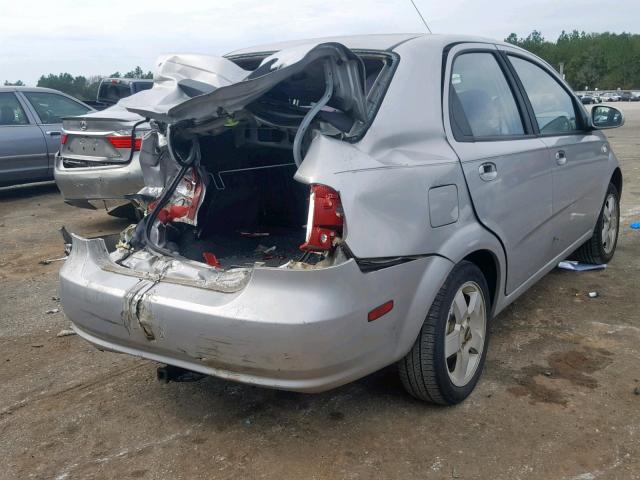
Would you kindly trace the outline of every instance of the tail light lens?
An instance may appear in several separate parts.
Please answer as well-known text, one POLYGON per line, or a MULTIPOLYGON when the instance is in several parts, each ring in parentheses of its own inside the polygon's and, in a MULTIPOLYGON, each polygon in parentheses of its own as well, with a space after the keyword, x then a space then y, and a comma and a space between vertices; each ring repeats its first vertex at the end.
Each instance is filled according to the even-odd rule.
POLYGON ((311 186, 310 200, 306 232, 306 238, 305 243, 300 246, 300 250, 311 251, 330 251, 334 246, 334 242, 336 238, 342 236, 343 226, 343 219, 342 208, 339 194, 330 187, 323 185, 316 184, 311 186))
POLYGON ((62 133, 60 137, 61 142, 61 146, 62 145, 66 144, 68 138, 68 134, 64 133, 62 133))
MULTIPOLYGON (((107 136, 106 138, 114 147, 119 149, 122 148, 126 148, 131 149, 131 137, 127 135, 128 136, 107 136)), ((135 138, 134 147, 134 151, 139 151, 141 147, 141 143, 142 139, 140 138, 135 138)))

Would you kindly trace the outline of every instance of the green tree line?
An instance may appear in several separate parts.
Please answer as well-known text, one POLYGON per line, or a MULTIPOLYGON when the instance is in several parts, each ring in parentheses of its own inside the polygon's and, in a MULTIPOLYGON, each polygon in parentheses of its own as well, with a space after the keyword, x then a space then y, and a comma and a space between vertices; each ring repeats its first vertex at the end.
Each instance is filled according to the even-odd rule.
POLYGON ((512 32, 504 41, 521 47, 541 57, 559 71, 562 63, 566 81, 576 90, 593 90, 640 89, 640 34, 622 33, 586 33, 575 30, 569 33, 563 31, 555 42, 546 40, 540 31, 535 30, 523 39, 512 32))
MULTIPOLYGON (((587 33, 574 30, 569 33, 563 31, 555 42, 546 40, 540 31, 535 30, 523 38, 512 32, 504 41, 519 46, 543 58, 560 72, 562 63, 566 80, 575 90, 591 90, 640 89, 640 34, 622 33, 587 33)), ((68 73, 42 75, 36 86, 53 88, 64 92, 83 100, 95 100, 101 76, 74 76, 68 73)), ((153 78, 152 72, 145 72, 138 66, 131 71, 122 74, 117 71, 108 77, 153 78)), ((5 85, 25 85, 19 80, 15 82, 5 81, 5 85)))
MULTIPOLYGON (((97 75, 88 77, 82 76, 74 76, 68 73, 42 75, 37 82, 37 86, 55 89, 73 96, 81 100, 85 100, 92 101, 96 99, 98 89, 100 82, 103 78, 126 78, 149 79, 153 79, 153 73, 149 71, 145 73, 138 65, 132 70, 123 74, 118 71, 106 77, 97 75)), ((20 80, 13 82, 5 80, 4 86, 22 86, 25 84, 20 80)))

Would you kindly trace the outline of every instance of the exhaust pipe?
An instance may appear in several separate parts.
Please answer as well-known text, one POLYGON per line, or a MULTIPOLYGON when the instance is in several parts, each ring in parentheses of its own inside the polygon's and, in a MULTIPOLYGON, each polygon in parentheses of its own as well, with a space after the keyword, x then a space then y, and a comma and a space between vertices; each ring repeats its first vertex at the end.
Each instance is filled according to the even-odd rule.
POLYGON ((207 375, 170 365, 165 365, 157 368, 157 380, 164 383, 175 382, 194 382, 203 379, 207 375))

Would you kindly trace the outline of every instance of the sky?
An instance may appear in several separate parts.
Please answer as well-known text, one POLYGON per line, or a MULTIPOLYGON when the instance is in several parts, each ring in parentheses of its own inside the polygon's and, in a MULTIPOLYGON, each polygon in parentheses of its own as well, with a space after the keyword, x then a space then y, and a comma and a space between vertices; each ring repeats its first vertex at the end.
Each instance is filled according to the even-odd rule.
MULTIPOLYGON (((138 65, 145 70, 152 70, 157 55, 169 53, 195 53, 220 55, 239 48, 285 40, 347 34, 412 32, 424 32, 425 28, 409 0, 184 0, 171 2, 156 0, 84 0, 31 1, 0 0, 0 82, 21 80, 34 86, 41 74, 68 72, 74 75, 108 75, 116 71, 126 72, 138 65)), ((534 29, 540 30, 545 38, 555 40, 562 30, 627 32, 640 33, 640 5, 637 0, 492 0, 415 0, 433 32, 479 35, 502 40, 512 31, 524 37, 534 29)))

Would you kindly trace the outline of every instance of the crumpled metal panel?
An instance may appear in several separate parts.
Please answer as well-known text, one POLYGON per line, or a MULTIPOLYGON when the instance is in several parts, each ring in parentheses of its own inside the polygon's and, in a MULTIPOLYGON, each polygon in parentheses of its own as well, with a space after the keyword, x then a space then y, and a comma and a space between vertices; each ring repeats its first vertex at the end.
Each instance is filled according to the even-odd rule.
POLYGON ((331 58, 340 62, 340 67, 334 66, 334 73, 338 78, 333 98, 346 110, 351 111, 356 119, 365 120, 366 112, 363 90, 363 68, 357 56, 340 43, 309 43, 280 51, 265 58, 254 72, 245 71, 227 58, 198 55, 176 55, 159 59, 154 77, 154 87, 121 100, 120 105, 145 117, 168 123, 173 123, 183 120, 201 121, 217 117, 219 109, 232 113, 241 109, 264 94, 280 82, 303 70, 312 63, 322 58, 331 58), (180 85, 183 80, 193 80, 214 86, 213 92, 190 97, 180 85))
POLYGON ((154 73, 154 85, 152 89, 146 90, 120 100, 119 104, 132 112, 136 112, 144 117, 165 120, 169 119, 171 109, 191 99, 179 86, 179 82, 183 80, 193 80, 210 85, 218 89, 241 81, 248 76, 250 72, 245 70, 226 58, 192 54, 160 56, 156 62, 156 69, 154 73))

